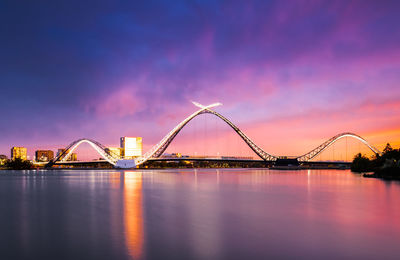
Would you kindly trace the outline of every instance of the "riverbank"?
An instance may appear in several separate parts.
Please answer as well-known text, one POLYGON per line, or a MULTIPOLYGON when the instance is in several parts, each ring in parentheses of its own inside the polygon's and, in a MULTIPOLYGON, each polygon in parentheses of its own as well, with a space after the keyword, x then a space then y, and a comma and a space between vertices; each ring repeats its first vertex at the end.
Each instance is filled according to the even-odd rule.
POLYGON ((396 180, 400 181, 400 169, 398 168, 386 168, 384 169, 380 169, 371 174, 364 173, 363 176, 363 177, 370 178, 377 178, 387 180, 396 180))
POLYGON ((400 180, 400 149, 393 149, 389 143, 388 143, 382 153, 383 154, 377 154, 373 157, 369 158, 364 155, 360 153, 355 156, 353 161, 351 165, 351 170, 354 172, 364 173, 363 175, 364 177, 371 178, 378 178, 388 180, 400 180), (365 173, 366 172, 374 172, 371 174, 365 173))

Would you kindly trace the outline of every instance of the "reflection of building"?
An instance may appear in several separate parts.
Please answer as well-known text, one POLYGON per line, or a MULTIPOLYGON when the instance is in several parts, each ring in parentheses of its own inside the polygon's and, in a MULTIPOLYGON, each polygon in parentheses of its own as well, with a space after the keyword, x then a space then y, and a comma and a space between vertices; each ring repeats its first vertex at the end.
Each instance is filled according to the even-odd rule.
MULTIPOLYGON (((68 148, 68 150, 62 149, 58 149, 57 153, 57 157, 62 154, 64 153, 65 154, 61 157, 60 158, 61 161, 70 151, 68 148)), ((77 161, 77 154, 75 153, 71 153, 69 157, 68 159, 67 157, 67 161, 77 161)))
POLYGON ((139 259, 143 258, 144 241, 143 216, 143 206, 142 199, 143 201, 142 172, 123 172, 124 180, 123 196, 124 206, 124 213, 125 241, 128 252, 132 259, 139 259))
POLYGON ((18 158, 23 160, 27 160, 27 149, 24 147, 12 147, 11 150, 11 159, 14 160, 18 158))
POLYGON ((106 152, 112 154, 112 155, 116 155, 120 157, 123 156, 122 149, 123 148, 113 147, 109 147, 105 149, 106 152))
POLYGON ((50 150, 37 150, 35 153, 36 161, 45 162, 49 161, 54 159, 54 152, 50 150))
POLYGON ((7 160, 8 159, 6 155, 0 155, 0 165, 3 165, 7 160))
POLYGON ((126 159, 131 159, 136 157, 140 157, 142 154, 142 138, 140 137, 121 137, 120 140, 120 145, 122 152, 122 156, 126 159))

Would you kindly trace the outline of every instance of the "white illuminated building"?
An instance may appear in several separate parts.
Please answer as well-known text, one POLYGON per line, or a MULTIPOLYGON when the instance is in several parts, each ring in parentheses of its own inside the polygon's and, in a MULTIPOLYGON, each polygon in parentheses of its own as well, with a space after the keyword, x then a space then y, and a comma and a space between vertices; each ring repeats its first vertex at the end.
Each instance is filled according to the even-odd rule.
POLYGON ((142 156, 142 138, 140 137, 121 137, 120 142, 120 146, 123 150, 123 157, 126 159, 133 159, 142 156))

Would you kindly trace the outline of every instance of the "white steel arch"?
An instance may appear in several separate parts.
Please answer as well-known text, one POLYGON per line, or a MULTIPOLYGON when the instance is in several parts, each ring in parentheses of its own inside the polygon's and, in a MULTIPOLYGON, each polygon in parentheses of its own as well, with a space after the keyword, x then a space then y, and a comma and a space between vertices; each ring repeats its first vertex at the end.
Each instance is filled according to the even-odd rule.
POLYGON ((320 145, 311 151, 305 154, 298 157, 297 156, 298 161, 302 161, 306 162, 311 160, 318 155, 328 148, 328 147, 332 145, 337 141, 345 137, 350 137, 355 139, 361 142, 365 145, 373 152, 376 154, 381 154, 381 152, 376 148, 370 144, 363 138, 355 133, 345 132, 346 133, 341 133, 331 138, 320 145))
POLYGON ((125 160, 120 158, 120 156, 113 154, 106 150, 100 143, 86 138, 80 139, 75 141, 65 148, 65 152, 56 157, 49 165, 50 166, 58 161, 63 162, 67 161, 70 156, 76 148, 83 143, 87 143, 93 147, 106 161, 115 166, 121 168, 131 168, 142 164, 151 158, 159 158, 176 136, 183 128, 190 121, 197 116, 204 113, 209 113, 215 115, 229 125, 246 143, 258 156, 264 160, 271 161, 277 159, 277 157, 267 153, 259 147, 236 126, 229 120, 215 111, 211 110, 211 108, 222 105, 221 103, 216 103, 206 106, 193 102, 193 104, 200 108, 200 109, 190 115, 181 122, 173 129, 158 143, 142 156, 133 160, 125 160))
MULTIPOLYGON (((214 115, 220 118, 232 128, 246 143, 258 156, 264 160, 274 160, 278 157, 269 154, 264 151, 259 147, 249 138, 237 127, 229 120, 220 114, 212 110, 210 108, 222 105, 221 103, 216 103, 206 106, 204 106, 196 102, 191 102, 199 108, 201 108, 189 116, 180 123, 165 136, 159 143, 155 145, 147 152, 143 156, 138 158, 134 160, 134 165, 137 166, 142 164, 151 158, 158 158, 166 149, 172 141, 185 125, 195 117, 201 114, 205 113, 209 113, 214 115)), ((123 167, 119 162, 117 165, 123 167)))
POLYGON ((65 148, 63 153, 60 154, 50 163, 53 164, 58 161, 62 162, 66 162, 71 155, 77 147, 78 147, 83 143, 88 143, 99 155, 103 157, 106 161, 115 166, 116 162, 121 158, 119 156, 114 154, 109 151, 108 150, 107 152, 105 147, 99 143, 90 139, 84 138, 75 141, 65 148))
POLYGON ((158 157, 163 153, 175 137, 185 125, 195 117, 202 113, 207 109, 218 106, 223 105, 220 103, 215 103, 204 107, 197 103, 193 102, 196 106, 201 106, 201 109, 198 110, 186 118, 181 122, 164 137, 160 142, 155 145, 147 152, 141 157, 138 158, 134 160, 135 165, 139 165, 144 163, 145 162, 149 159, 153 157, 157 158, 158 157))

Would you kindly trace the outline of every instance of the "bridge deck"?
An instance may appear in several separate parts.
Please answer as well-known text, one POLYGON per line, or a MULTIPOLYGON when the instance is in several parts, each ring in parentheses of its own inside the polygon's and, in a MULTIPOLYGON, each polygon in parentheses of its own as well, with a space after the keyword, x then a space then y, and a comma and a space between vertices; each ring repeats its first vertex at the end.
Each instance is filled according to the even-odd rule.
MULTIPOLYGON (((210 158, 152 158, 147 161, 154 162, 177 162, 181 161, 200 162, 228 162, 251 163, 257 163, 255 162, 270 164, 274 163, 274 161, 266 161, 259 159, 230 159, 210 158)), ((337 164, 350 165, 352 162, 336 161, 312 161, 310 162, 298 162, 302 165, 316 165, 333 164, 337 164)), ((60 162, 56 162, 55 165, 66 165, 85 164, 108 163, 106 160, 96 160, 94 161, 72 161, 60 162)))

